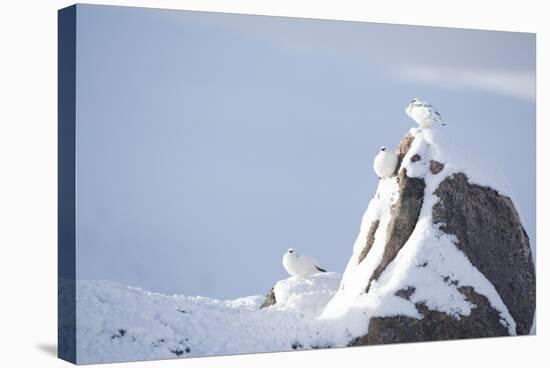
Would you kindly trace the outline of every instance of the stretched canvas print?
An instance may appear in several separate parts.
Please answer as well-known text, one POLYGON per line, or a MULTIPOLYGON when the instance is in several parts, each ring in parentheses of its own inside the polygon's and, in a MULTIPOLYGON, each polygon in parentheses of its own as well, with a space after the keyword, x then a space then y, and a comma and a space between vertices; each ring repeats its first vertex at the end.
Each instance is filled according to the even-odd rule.
POLYGON ((352 346, 535 334, 535 34, 276 17, 77 4, 59 11, 59 357, 79 364, 348 347, 352 346))

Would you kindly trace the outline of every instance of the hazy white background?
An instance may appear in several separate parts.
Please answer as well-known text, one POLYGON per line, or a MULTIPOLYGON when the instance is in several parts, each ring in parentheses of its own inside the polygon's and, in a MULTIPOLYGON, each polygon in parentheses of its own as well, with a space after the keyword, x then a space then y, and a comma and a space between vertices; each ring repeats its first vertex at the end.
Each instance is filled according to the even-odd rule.
MULTIPOLYGON (((69 366, 47 353, 55 346, 56 334, 56 43, 56 9, 70 4, 64 1, 36 2, 3 3, 0 36, 4 50, 1 65, 2 95, 0 153, 3 171, 0 183, 3 262, 0 268, 3 291, 3 306, 0 315, 3 330, 0 338, 3 347, 2 364, 9 365, 69 366)), ((549 65, 548 27, 544 18, 543 6, 534 1, 525 1, 513 6, 494 1, 483 2, 465 1, 453 5, 430 1, 380 3, 376 6, 340 3, 332 6, 317 2, 266 1, 261 3, 234 0, 230 3, 221 1, 158 1, 154 5, 179 8, 347 19, 530 31, 539 31, 538 66, 549 65)), ((253 355, 183 361, 135 363, 146 367, 163 366, 208 367, 223 364, 247 367, 310 364, 329 366, 345 362, 349 367, 392 363, 412 366, 439 367, 444 359, 447 367, 457 367, 469 364, 473 354, 479 363, 499 366, 538 365, 548 341, 548 318, 538 315, 538 336, 532 337, 477 340, 308 352, 253 355)), ((542 122, 549 120, 548 110, 542 101, 548 101, 548 71, 539 68, 538 119, 538 157, 548 157, 548 129, 542 122)), ((538 244, 547 244, 548 232, 544 227, 548 220, 544 207, 548 204, 548 195, 542 190, 549 185, 547 172, 542 170, 543 160, 538 160, 538 244)), ((538 310, 547 310, 547 293, 542 294, 547 282, 545 267, 537 267, 538 310)), ((538 246, 538 264, 544 264, 548 259, 544 246, 538 246)), ((106 1, 102 3, 150 5, 149 1, 106 1)))

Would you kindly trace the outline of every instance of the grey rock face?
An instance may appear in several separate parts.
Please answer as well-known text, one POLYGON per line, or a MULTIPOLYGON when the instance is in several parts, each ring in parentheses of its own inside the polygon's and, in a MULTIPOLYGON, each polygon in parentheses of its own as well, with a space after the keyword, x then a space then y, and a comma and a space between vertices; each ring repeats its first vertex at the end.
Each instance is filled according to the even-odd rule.
POLYGON ((381 221, 377 220, 372 223, 368 233, 367 236, 367 241, 365 246, 360 254, 358 259, 358 263, 361 263, 364 259, 370 250, 374 242, 375 238, 376 237, 374 237, 380 223, 380 222, 381 221))
POLYGON ((267 293, 266 298, 260 307, 260 309, 262 309, 276 304, 276 299, 274 291, 274 288, 271 288, 269 292, 267 293))
POLYGON ((430 169, 431 173, 435 175, 442 171, 444 169, 444 165, 438 161, 432 160, 430 162, 430 169))
POLYGON ((351 344, 352 346, 429 341, 486 337, 507 336, 509 331, 499 321, 499 314, 491 307, 487 298, 474 292, 471 287, 462 287, 458 290, 471 302, 477 306, 469 316, 458 319, 453 318, 445 313, 428 309, 425 304, 419 303, 415 305, 424 318, 418 319, 402 316, 383 318, 371 318, 367 335, 356 339, 351 344))
POLYGON ((399 197, 396 204, 391 208, 391 219, 387 229, 387 238, 382 259, 378 266, 373 273, 367 285, 366 291, 368 292, 371 282, 377 279, 387 266, 395 257, 399 251, 407 241, 414 229, 423 203, 425 184, 424 180, 419 178, 411 178, 407 176, 406 169, 402 169, 398 175, 399 189, 399 197))
POLYGON ((397 173, 405 155, 406 155, 410 148, 414 139, 414 137, 409 133, 403 137, 398 146, 396 150, 396 154, 398 159, 398 162, 396 166, 396 170, 395 175, 397 175, 397 173))
POLYGON ((434 193, 441 199, 433 208, 433 223, 441 223, 441 230, 457 237, 459 241, 457 247, 467 256, 470 261, 494 286, 516 322, 518 334, 529 334, 535 310, 535 272, 528 237, 523 228, 516 210, 511 200, 492 189, 469 183, 466 176, 462 173, 446 178, 434 193))

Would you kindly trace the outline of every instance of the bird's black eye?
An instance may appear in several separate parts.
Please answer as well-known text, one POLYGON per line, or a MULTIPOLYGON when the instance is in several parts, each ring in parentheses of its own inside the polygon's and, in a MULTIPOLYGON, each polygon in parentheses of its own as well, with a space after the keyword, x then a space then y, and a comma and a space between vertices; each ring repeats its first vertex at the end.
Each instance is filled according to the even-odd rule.
POLYGON ((289 253, 293 253, 294 251, 293 250, 289 250, 289 253))
POLYGON ((417 99, 413 99, 412 101, 413 103, 417 101, 417 99))

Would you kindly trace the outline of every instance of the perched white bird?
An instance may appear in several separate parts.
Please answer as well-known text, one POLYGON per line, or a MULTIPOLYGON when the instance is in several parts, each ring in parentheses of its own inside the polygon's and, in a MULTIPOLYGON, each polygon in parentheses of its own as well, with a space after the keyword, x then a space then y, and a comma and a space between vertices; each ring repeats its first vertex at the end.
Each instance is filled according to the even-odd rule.
POLYGON ((382 146, 379 152, 376 156, 374 160, 373 167, 376 174, 381 178, 385 178, 392 177, 395 171, 397 164, 398 160, 396 155, 393 151, 388 149, 384 146, 382 146))
POLYGON ((444 126, 445 124, 443 121, 441 116, 434 106, 424 102, 419 99, 415 98, 408 105, 405 110, 406 114, 410 117, 422 127, 427 129, 431 128, 434 123, 438 123, 444 126))
POLYGON ((311 257, 299 254, 296 250, 291 248, 284 254, 282 262, 283 266, 288 273, 292 276, 296 276, 303 277, 311 275, 317 273, 326 271, 318 266, 316 261, 311 257))

